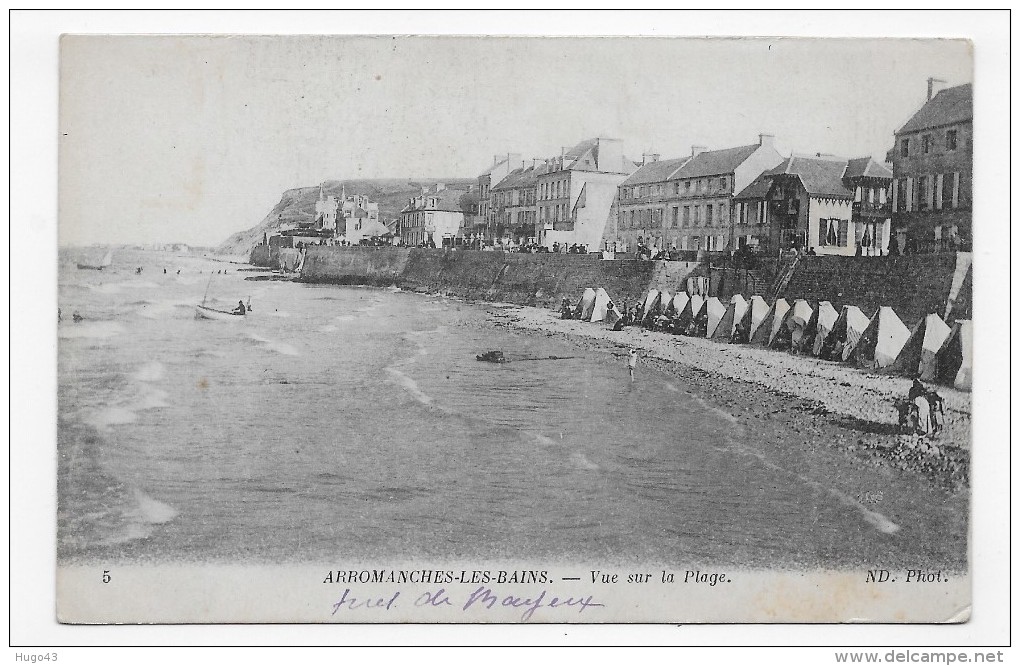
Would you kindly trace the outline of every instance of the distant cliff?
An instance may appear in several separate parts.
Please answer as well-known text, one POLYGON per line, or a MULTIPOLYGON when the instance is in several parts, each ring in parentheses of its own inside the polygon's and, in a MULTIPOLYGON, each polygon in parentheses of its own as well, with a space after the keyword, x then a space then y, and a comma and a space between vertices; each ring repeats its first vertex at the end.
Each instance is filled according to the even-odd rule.
MULTIPOLYGON (((452 189, 467 191, 467 187, 476 183, 475 179, 416 179, 412 180, 390 179, 327 181, 323 184, 323 193, 339 197, 344 188, 348 195, 357 194, 367 196, 370 201, 377 202, 380 208, 380 220, 385 223, 397 217, 409 198, 420 194, 422 187, 431 187, 440 182, 452 189)), ((310 222, 314 219, 315 203, 319 196, 319 185, 291 189, 284 192, 280 200, 263 219, 260 223, 246 230, 233 234, 215 249, 218 254, 248 255, 254 246, 261 242, 264 234, 274 235, 281 225, 290 225, 300 221, 310 222)), ((469 205, 470 196, 467 196, 464 204, 469 205)))

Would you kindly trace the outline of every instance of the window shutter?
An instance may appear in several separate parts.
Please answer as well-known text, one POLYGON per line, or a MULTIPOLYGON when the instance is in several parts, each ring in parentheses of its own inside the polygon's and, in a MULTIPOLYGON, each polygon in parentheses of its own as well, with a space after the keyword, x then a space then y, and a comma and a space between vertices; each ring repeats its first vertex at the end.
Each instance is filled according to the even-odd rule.
POLYGON ((827 221, 820 217, 818 227, 818 238, 817 245, 822 246, 826 245, 827 225, 827 221))
POLYGON ((926 182, 926 205, 928 209, 933 208, 934 200, 934 190, 933 186, 934 176, 930 175, 925 176, 926 182))
POLYGON ((953 208, 957 208, 959 204, 959 196, 960 174, 959 172, 954 172, 953 177, 952 205, 953 208))
POLYGON ((914 189, 914 180, 910 177, 906 177, 906 211, 910 213, 913 209, 914 189))
POLYGON ((839 225, 838 246, 843 247, 848 247, 848 220, 839 220, 839 225))
POLYGON ((935 209, 939 210, 942 209, 943 201, 943 196, 944 174, 937 174, 935 177, 935 209))
POLYGON ((894 180, 892 183, 892 208, 894 212, 897 211, 897 204, 898 200, 897 193, 899 189, 899 180, 894 180))

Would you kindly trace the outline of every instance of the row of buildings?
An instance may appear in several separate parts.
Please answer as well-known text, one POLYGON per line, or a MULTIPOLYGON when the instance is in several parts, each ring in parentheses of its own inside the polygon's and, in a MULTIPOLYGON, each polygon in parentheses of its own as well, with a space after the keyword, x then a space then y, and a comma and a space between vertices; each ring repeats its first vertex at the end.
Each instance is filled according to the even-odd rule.
POLYGON ((279 234, 263 239, 265 244, 283 247, 296 247, 300 245, 344 243, 359 244, 362 239, 387 235, 391 232, 380 219, 378 203, 370 201, 366 195, 348 194, 344 185, 339 195, 327 195, 321 183, 313 214, 308 220, 302 217, 285 222, 281 216, 278 226, 279 234))
POLYGON ((659 249, 772 252, 795 248, 823 254, 868 255, 967 247, 971 237, 972 130, 972 86, 968 84, 933 92, 933 80, 929 80, 927 101, 895 134, 895 146, 880 162, 868 156, 849 159, 823 154, 784 156, 777 151, 773 137, 764 133, 749 145, 713 150, 695 146, 687 156, 664 159, 648 153, 639 160, 627 159, 618 140, 599 137, 585 140, 551 158, 523 160, 519 154, 498 155, 478 179, 478 215, 461 219, 461 230, 450 233, 451 242, 534 243, 546 247, 580 244, 592 249, 632 251, 641 245, 659 249))

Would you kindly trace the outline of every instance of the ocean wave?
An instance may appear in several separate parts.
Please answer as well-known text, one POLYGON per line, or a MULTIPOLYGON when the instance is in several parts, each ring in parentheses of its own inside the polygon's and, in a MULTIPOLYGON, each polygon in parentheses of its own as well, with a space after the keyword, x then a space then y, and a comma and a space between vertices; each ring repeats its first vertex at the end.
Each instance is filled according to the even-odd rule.
POLYGON ((583 452, 577 451, 570 456, 571 462, 581 469, 592 471, 596 471, 600 469, 599 465, 596 464, 587 458, 583 452))
POLYGON ((151 390, 144 393, 132 406, 133 409, 138 410, 156 409, 168 406, 166 391, 156 390, 151 390))
POLYGON ((287 343, 280 342, 269 339, 251 332, 245 334, 248 338, 260 343, 266 348, 279 353, 287 355, 295 356, 299 355, 298 350, 293 346, 287 343))
POLYGON ((319 328, 320 332, 327 333, 337 332, 339 330, 337 326, 333 325, 326 325, 319 328))
POLYGON ((432 405, 433 401, 432 397, 424 393, 413 379, 395 367, 391 366, 386 368, 386 372, 392 376, 397 384, 403 388, 414 397, 414 399, 426 406, 432 405))
POLYGON ((151 361, 141 366, 134 374, 133 378, 138 381, 149 382, 158 381, 164 377, 165 373, 165 367, 160 361, 151 361))
POLYGON ((99 429, 104 430, 110 426, 130 424, 136 421, 136 415, 132 410, 125 407, 107 407, 86 420, 99 429))
POLYGON ((58 337, 68 339, 82 338, 95 339, 108 338, 121 334, 124 330, 123 326, 115 322, 101 321, 92 322, 87 321, 79 323, 60 326, 58 330, 58 337))

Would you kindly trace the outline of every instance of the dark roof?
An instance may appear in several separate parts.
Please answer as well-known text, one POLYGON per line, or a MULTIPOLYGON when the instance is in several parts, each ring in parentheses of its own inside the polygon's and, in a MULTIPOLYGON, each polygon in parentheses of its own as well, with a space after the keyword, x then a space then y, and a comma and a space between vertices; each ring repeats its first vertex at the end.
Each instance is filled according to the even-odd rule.
POLYGON ((734 148, 701 152, 695 156, 677 172, 669 179, 693 178, 731 173, 761 146, 758 143, 734 148))
POLYGON ((565 161, 575 161, 581 159, 598 146, 598 138, 592 138, 580 142, 564 153, 565 161))
POLYGON ((844 176, 847 179, 851 179, 863 177, 882 178, 893 179, 893 173, 882 164, 877 163, 870 157, 863 157, 848 160, 844 176))
POLYGON ((519 168, 514 170, 505 178, 492 188, 493 191, 498 191, 532 187, 536 186, 537 181, 538 171, 535 167, 530 166, 525 168, 519 168))
POLYGON ((668 177, 692 158, 689 157, 661 160, 645 164, 639 168, 626 180, 621 184, 625 186, 667 181, 668 177))
POLYGON ((761 174, 734 197, 734 200, 761 199, 765 198, 771 186, 772 178, 770 173, 767 171, 761 174))
POLYGON ((771 175, 779 175, 788 174, 798 176, 809 195, 814 196, 834 198, 852 198, 852 194, 843 183, 842 177, 847 165, 847 161, 829 159, 792 156, 767 173, 771 175))
POLYGON ((973 120, 972 84, 966 84, 941 90, 907 121, 895 134, 913 132, 973 120))

